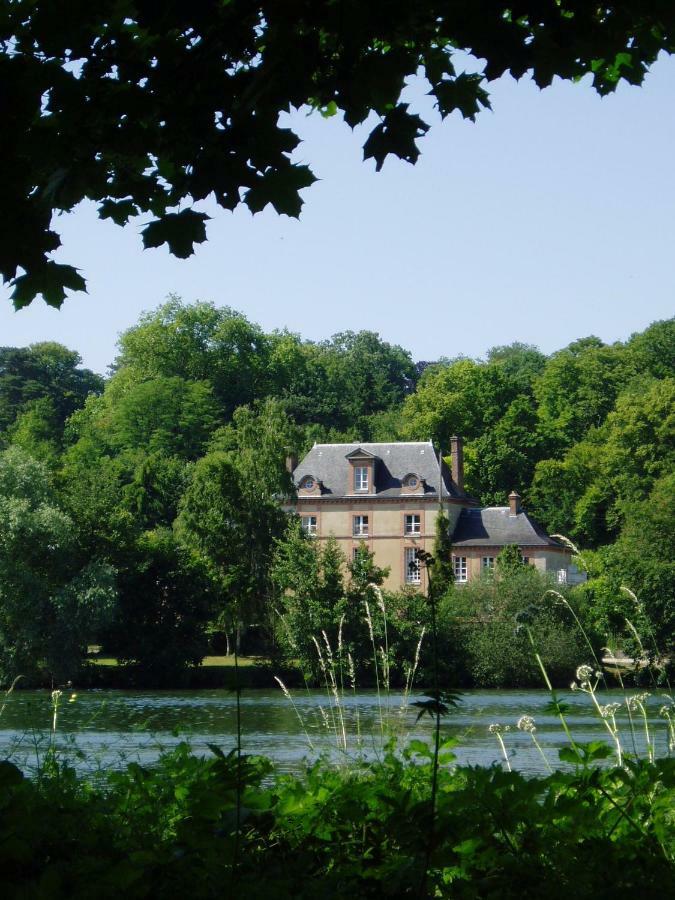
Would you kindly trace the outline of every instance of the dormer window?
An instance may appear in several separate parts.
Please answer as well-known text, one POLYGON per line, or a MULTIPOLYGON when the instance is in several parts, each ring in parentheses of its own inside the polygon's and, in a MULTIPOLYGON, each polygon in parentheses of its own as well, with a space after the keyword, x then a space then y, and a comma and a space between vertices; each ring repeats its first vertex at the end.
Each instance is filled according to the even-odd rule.
POLYGON ((403 493, 424 493, 424 488, 422 480, 419 475, 413 472, 411 472, 404 476, 401 482, 401 488, 403 493))
POLYGON ((319 495, 322 493, 321 482, 311 475, 306 475, 299 481, 299 492, 304 495, 319 495))
POLYGON ((354 492, 369 492, 369 482, 368 478, 369 468, 366 466, 354 466, 354 492))

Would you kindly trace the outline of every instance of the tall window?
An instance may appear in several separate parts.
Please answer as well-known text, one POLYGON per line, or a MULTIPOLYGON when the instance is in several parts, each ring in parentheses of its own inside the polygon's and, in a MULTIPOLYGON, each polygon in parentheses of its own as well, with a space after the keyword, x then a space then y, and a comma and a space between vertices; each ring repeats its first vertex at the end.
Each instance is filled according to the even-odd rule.
POLYGON ((561 584, 567 584, 567 569, 562 568, 557 571, 557 582, 561 584))
POLYGON ((405 578, 406 583, 413 584, 421 584, 421 572, 420 563, 416 555, 416 549, 412 547, 405 548, 404 556, 405 578))
POLYGON ((488 573, 493 571, 495 566, 495 557, 482 557, 481 567, 484 574, 488 573))
POLYGON ((418 514, 406 514, 404 517, 404 533, 407 535, 419 535, 421 532, 421 516, 418 514))
POLYGON ((354 467, 354 490, 358 492, 366 492, 369 490, 368 479, 368 467, 365 466, 361 467, 354 467))
POLYGON ((367 515, 357 515, 353 517, 353 535, 357 537, 368 536, 369 532, 369 519, 367 515))
POLYGON ((301 517, 301 525, 304 532, 309 535, 317 535, 317 516, 313 515, 307 515, 301 517))
POLYGON ((467 558, 465 557, 453 556, 453 564, 455 580, 456 582, 461 583, 467 582, 467 558))

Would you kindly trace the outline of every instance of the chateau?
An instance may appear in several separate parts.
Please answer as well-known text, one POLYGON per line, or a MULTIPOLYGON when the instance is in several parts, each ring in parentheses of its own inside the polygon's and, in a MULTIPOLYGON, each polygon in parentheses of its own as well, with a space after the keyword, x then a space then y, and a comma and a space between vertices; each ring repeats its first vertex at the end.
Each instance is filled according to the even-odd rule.
POLYGON ((543 571, 554 573, 559 581, 578 580, 568 547, 547 535, 522 509, 517 493, 510 494, 508 507, 482 507, 464 491, 462 439, 455 437, 451 440, 451 469, 437 455, 431 442, 316 444, 298 465, 291 459, 289 465, 297 490, 295 509, 307 534, 323 540, 332 535, 349 559, 363 541, 372 553, 378 566, 390 568, 385 586, 394 591, 408 584, 426 590, 426 571, 417 563, 416 550, 433 553, 436 519, 440 508, 447 515, 452 536, 455 581, 465 582, 492 568, 501 549, 507 545, 518 545, 525 561, 543 571))

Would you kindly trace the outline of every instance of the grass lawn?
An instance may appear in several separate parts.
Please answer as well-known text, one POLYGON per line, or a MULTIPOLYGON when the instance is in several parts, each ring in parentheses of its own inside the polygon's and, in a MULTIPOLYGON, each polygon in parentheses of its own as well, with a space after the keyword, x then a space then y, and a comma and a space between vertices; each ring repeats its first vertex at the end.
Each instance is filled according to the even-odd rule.
MULTIPOLYGON (((234 667, 236 658, 232 655, 228 656, 209 656, 205 657, 202 663, 202 667, 234 667)), ((90 655, 88 659, 92 663, 99 666, 114 667, 118 666, 117 658, 104 656, 90 655)), ((239 657, 239 667, 248 667, 260 665, 260 659, 256 657, 239 657)))

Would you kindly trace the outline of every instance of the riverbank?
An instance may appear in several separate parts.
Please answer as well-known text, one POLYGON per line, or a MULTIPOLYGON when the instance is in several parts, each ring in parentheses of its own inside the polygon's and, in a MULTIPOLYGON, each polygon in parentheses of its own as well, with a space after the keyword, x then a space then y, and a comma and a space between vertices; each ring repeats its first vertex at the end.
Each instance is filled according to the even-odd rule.
POLYGON ((672 805, 675 794, 674 760, 637 761, 629 768, 596 768, 595 761, 578 766, 575 772, 552 771, 547 777, 524 779, 518 772, 451 766, 452 754, 444 748, 441 767, 434 775, 431 746, 417 741, 403 757, 388 752, 382 760, 336 768, 321 760, 300 777, 274 777, 268 759, 224 754, 216 748, 206 759, 192 756, 184 744, 147 769, 133 765, 91 783, 51 760, 38 779, 26 779, 12 763, 0 763, 0 852, 4 896, 69 900, 96 896, 102 900, 142 900, 154 896, 215 900, 226 893, 291 900, 399 897, 512 900, 545 896, 551 900, 595 900, 600 897, 671 896, 675 883, 672 805))

